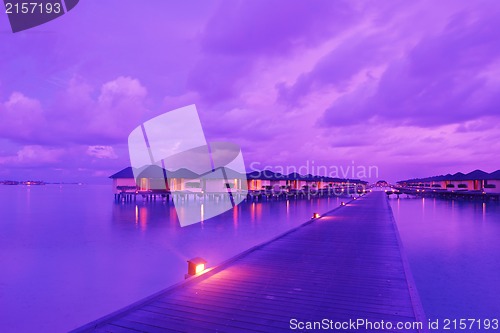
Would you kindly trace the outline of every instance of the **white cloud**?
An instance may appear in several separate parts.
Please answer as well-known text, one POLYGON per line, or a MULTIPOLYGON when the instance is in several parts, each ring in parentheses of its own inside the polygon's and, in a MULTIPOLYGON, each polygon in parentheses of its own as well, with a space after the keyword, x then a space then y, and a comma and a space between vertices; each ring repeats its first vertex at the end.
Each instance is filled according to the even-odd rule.
POLYGON ((28 145, 22 147, 15 155, 0 157, 0 164, 5 165, 14 164, 12 165, 32 166, 52 164, 59 163, 64 153, 64 150, 59 148, 49 148, 38 145, 28 145))
POLYGON ((112 146, 88 146, 87 151, 87 155, 101 159, 114 159, 118 158, 112 146))

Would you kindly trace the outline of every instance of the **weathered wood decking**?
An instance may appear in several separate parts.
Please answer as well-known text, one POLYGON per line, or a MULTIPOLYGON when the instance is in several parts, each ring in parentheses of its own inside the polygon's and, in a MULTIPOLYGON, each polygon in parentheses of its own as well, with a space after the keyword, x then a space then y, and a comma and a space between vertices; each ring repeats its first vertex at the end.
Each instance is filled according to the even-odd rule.
MULTIPOLYGON (((384 192, 374 192, 350 203, 267 243, 250 250, 203 275, 189 280, 131 307, 83 327, 77 332, 290 332, 290 320, 294 318, 300 321, 320 321, 325 318, 337 321, 364 319, 378 322, 382 320, 391 322, 424 320, 422 311, 401 246, 396 226, 384 192)), ((418 330, 401 330, 393 329, 389 332, 415 332, 418 330)), ((348 329, 330 331, 339 332, 355 331, 348 329)))

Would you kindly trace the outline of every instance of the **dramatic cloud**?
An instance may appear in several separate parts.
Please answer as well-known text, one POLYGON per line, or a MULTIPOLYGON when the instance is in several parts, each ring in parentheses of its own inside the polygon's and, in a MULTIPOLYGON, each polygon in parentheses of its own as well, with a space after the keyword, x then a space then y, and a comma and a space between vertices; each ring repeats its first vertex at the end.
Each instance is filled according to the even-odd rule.
POLYGON ((372 68, 384 63, 391 50, 386 44, 388 41, 384 35, 360 35, 356 34, 343 42, 318 61, 313 70, 300 76, 294 85, 290 87, 280 84, 277 86, 280 92, 280 100, 292 105, 313 91, 331 86, 340 91, 346 90, 348 85, 353 77, 361 71, 371 67, 372 68))
POLYGON ((219 8, 209 21, 203 34, 202 47, 210 53, 226 54, 231 56, 248 55, 271 55, 282 56, 297 47, 306 46, 314 46, 341 30, 356 20, 356 12, 349 1, 317 1, 311 2, 295 1, 291 2, 286 0, 276 1, 257 0, 253 1, 227 0, 220 4, 219 8))
POLYGON ((345 29, 358 19, 356 12, 348 1, 316 1, 312 2, 294 1, 267 1, 263 0, 249 1, 231 1, 222 2, 215 13, 207 24, 201 38, 201 43, 203 55, 196 65, 190 75, 187 87, 195 91, 211 105, 235 97, 251 75, 256 63, 266 58, 282 58, 300 50, 316 46, 327 39, 345 29))
MULTIPOLYGON (((111 0, 101 3, 83 3, 70 14, 27 32, 0 34, 0 158, 2 175, 17 175, 20 169, 58 179, 63 176, 96 179, 128 165, 127 137, 131 130, 146 120, 173 109, 196 103, 207 139, 232 141, 241 145, 247 163, 260 162, 264 165, 301 165, 314 160, 317 165, 377 165, 383 178, 390 180, 480 168, 490 171, 498 169, 500 104, 500 45, 497 32, 500 28, 500 5, 494 0, 466 1, 447 0, 439 1, 287 1, 283 0, 158 2, 143 3, 139 12, 136 4, 111 0), (109 15, 119 8, 121 15, 109 15), (27 170, 36 160, 38 167, 27 170)), ((0 21, 0 29, 8 30, 7 21, 0 21)))
POLYGON ((104 83, 96 96, 94 89, 86 83, 73 79, 69 82, 67 87, 59 93, 58 100, 43 106, 41 102, 17 92, 12 93, 8 100, 0 105, 0 114, 3 120, 0 126, 1 137, 28 143, 46 142, 56 145, 64 145, 72 142, 83 143, 115 143, 124 141, 132 129, 145 120, 147 111, 146 104, 147 91, 138 80, 128 77, 119 77, 114 80, 104 83))
POLYGON ((392 122, 396 121, 424 126, 431 126, 455 123, 476 118, 481 116, 498 115, 500 83, 496 75, 500 64, 500 45, 496 39, 496 29, 492 28, 500 23, 500 14, 499 10, 476 9, 464 11, 451 15, 445 28, 431 36, 424 36, 405 56, 391 61, 379 79, 369 79, 335 101, 325 112, 324 116, 320 121, 327 126, 332 125, 357 123, 374 116, 392 122))
POLYGON ((5 167, 13 166, 15 167, 19 166, 30 167, 42 167, 46 165, 57 165, 57 163, 61 162, 61 158, 65 152, 61 149, 53 148, 49 148, 37 145, 29 145, 21 148, 16 154, 12 156, 8 156, 0 157, 0 163, 5 167))
POLYGON ((46 123, 40 103, 38 100, 30 98, 19 92, 13 92, 6 101, 2 103, 0 101, 0 132, 5 139, 6 137, 21 141, 29 141, 36 140, 39 136, 36 129, 44 128, 46 123))
POLYGON ((113 147, 109 146, 89 146, 87 150, 87 155, 95 157, 101 159, 116 159, 117 157, 116 153, 114 151, 113 147))

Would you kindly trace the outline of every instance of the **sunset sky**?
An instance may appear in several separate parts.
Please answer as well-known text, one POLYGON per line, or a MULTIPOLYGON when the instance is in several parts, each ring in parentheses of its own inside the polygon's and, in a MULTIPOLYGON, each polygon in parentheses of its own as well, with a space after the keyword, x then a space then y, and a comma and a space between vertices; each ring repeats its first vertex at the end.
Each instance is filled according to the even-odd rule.
POLYGON ((208 141, 229 141, 241 145, 247 167, 253 162, 274 166, 304 165, 308 162, 327 166, 379 166, 379 179, 396 180, 480 169, 489 172, 499 169, 500 137, 500 1, 263 1, 159 1, 85 0, 67 14, 42 26, 12 34, 6 14, 0 12, 0 179, 43 179, 49 181, 107 182, 107 176, 129 165, 127 135, 144 121, 178 107, 196 103, 208 141))

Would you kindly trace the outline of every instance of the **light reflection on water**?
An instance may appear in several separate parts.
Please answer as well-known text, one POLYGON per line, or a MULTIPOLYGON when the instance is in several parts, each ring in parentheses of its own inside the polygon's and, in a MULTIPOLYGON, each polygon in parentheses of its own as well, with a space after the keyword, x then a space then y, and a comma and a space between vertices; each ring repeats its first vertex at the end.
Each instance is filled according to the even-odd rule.
MULTIPOLYGON (((186 260, 198 256, 204 257, 211 266, 272 238, 310 219, 314 212, 323 213, 339 205, 340 201, 336 198, 245 203, 215 218, 181 228, 173 205, 163 202, 147 202, 115 203, 109 186, 46 185, 42 186, 0 186, 0 266, 0 332, 35 332, 60 332, 67 331, 109 313, 182 280, 187 267, 186 260)), ((196 207, 202 217, 204 208, 201 202, 188 202, 189 207, 196 207)))
POLYGON ((392 198, 390 201, 423 305, 429 319, 443 318, 483 318, 500 317, 500 206, 498 202, 486 202, 452 201, 429 198, 392 198))

